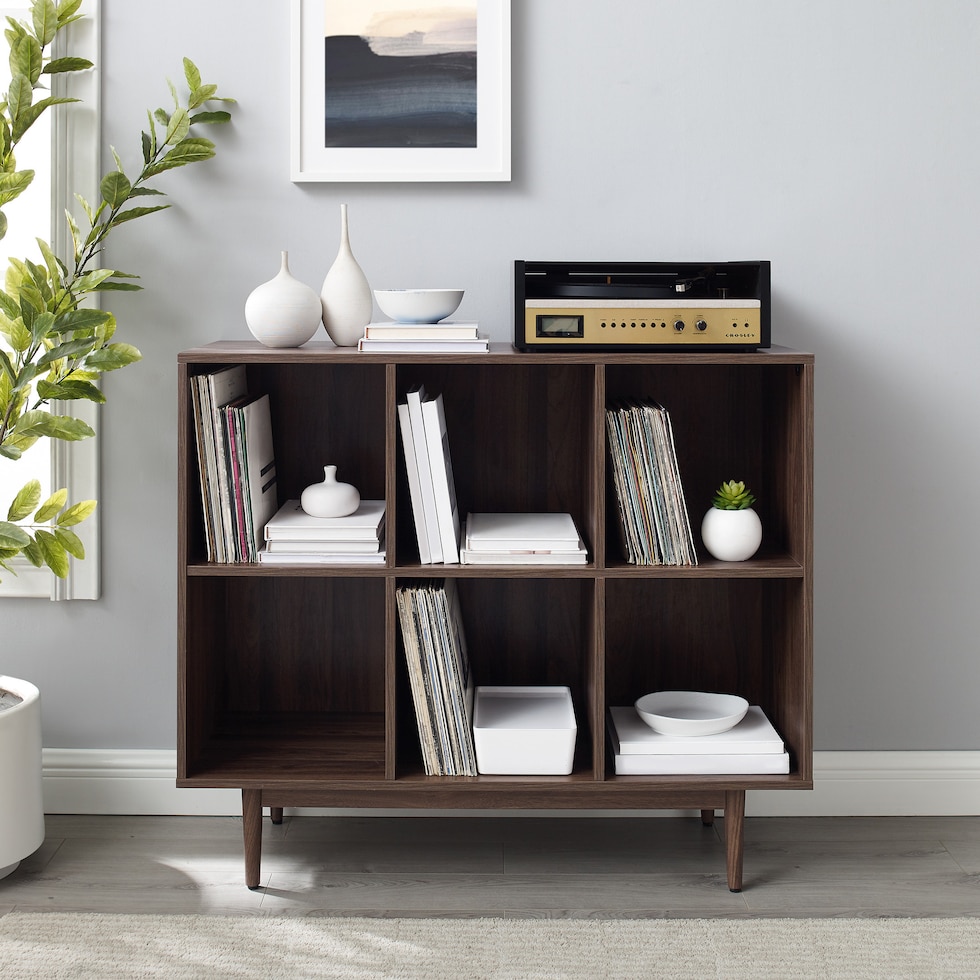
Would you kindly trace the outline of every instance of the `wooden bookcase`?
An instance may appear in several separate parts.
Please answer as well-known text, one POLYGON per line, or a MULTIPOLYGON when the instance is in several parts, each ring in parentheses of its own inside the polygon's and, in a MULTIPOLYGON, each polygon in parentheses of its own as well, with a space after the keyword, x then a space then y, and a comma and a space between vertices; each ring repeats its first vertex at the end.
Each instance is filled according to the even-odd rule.
POLYGON ((221 342, 179 354, 178 787, 240 787, 243 797, 246 884, 259 885, 262 807, 281 820, 283 806, 434 808, 696 809, 707 823, 718 809, 725 813, 728 887, 741 889, 745 790, 812 789, 812 487, 813 355, 777 347, 757 352, 519 353, 503 343, 479 355, 369 354, 316 342, 299 349, 272 350, 253 343, 221 342), (298 496, 331 463, 367 497, 387 500, 387 564, 383 566, 216 564, 206 562, 198 470, 189 399, 189 377, 228 364, 246 364, 250 392, 271 395, 280 501, 298 496), (395 602, 395 589, 405 579, 455 577, 477 684, 569 685, 579 726, 574 771, 567 777, 426 777, 423 770, 395 602), (570 511, 590 549, 587 566, 494 566, 420 565, 395 407, 408 388, 420 382, 444 397, 460 511, 570 511), (733 691, 761 705, 788 745, 789 775, 616 776, 606 733, 606 709, 660 688, 733 691), (700 565, 692 567, 636 567, 624 561, 620 548, 615 496, 608 470, 604 410, 607 400, 626 395, 655 397, 669 409, 700 565), (700 545, 699 522, 719 482, 742 479, 757 493, 765 540, 757 557, 742 563, 715 562, 700 545))

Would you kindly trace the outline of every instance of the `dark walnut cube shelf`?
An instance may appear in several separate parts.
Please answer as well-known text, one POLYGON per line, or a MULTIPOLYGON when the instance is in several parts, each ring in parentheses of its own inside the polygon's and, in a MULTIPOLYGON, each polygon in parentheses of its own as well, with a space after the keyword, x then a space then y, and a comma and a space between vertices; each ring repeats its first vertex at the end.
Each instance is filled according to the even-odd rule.
POLYGON ((259 882, 262 808, 281 820, 282 807, 694 809, 707 821, 725 811, 728 887, 740 890, 745 790, 812 789, 812 505, 813 355, 777 347, 753 353, 519 353, 503 344, 482 355, 368 354, 314 342, 300 349, 272 350, 253 343, 221 342, 179 354, 179 679, 178 786, 242 789, 247 885, 259 882), (387 501, 387 564, 383 566, 279 566, 207 563, 188 378, 228 364, 245 364, 250 391, 271 397, 280 501, 297 497, 331 463, 368 498, 387 501), (569 685, 579 726, 574 772, 566 777, 425 777, 395 605, 395 590, 405 579, 456 578, 475 678, 482 685, 569 685), (395 405, 417 383, 444 396, 460 512, 560 511, 572 514, 589 548, 589 565, 572 567, 420 565, 395 405), (606 709, 658 689, 732 690, 761 705, 786 742, 791 762, 789 775, 616 776, 605 727, 606 709), (636 567, 621 557, 614 489, 608 474, 604 410, 608 400, 623 396, 654 396, 669 409, 700 565, 692 567, 636 567), (697 530, 718 483, 742 479, 757 493, 765 545, 746 563, 717 562, 704 553, 697 530))

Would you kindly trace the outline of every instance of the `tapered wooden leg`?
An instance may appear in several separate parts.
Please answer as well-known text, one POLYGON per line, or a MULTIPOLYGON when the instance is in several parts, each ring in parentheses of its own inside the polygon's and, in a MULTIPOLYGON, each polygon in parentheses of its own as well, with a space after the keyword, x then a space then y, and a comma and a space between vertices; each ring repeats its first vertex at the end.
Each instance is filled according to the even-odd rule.
POLYGON ((742 888, 742 873, 743 859, 745 790, 739 791, 726 791, 725 806, 725 828, 728 884, 731 892, 740 892, 742 888))
POLYGON ((715 813, 714 809, 701 809, 701 821, 704 827, 709 827, 713 825, 715 813))
POLYGON ((254 890, 259 886, 261 862, 262 828, 262 807, 260 790, 242 789, 243 830, 245 862, 245 876, 247 888, 254 890))
POLYGON ((281 825, 283 822, 283 807, 270 807, 270 818, 273 825, 281 825))

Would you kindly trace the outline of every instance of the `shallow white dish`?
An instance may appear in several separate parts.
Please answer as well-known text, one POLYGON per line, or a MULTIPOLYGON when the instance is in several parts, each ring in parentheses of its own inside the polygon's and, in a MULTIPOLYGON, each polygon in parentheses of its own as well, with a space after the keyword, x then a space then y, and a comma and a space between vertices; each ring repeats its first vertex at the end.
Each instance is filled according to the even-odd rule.
POLYGON ((667 735, 696 736, 716 734, 730 730, 743 719, 749 707, 748 700, 735 695, 687 691, 661 691, 644 695, 635 702, 636 711, 646 724, 656 731, 667 735))
POLYGON ((448 317, 458 308, 464 293, 463 289, 393 289, 389 290, 373 290, 381 311, 396 321, 403 323, 433 323, 448 317))

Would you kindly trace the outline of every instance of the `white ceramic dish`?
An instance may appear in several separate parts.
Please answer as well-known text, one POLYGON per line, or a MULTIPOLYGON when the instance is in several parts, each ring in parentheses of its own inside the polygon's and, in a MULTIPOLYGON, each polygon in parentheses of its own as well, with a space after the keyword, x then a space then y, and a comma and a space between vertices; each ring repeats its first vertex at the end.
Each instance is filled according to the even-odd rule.
POLYGON ((654 730, 666 735, 697 736, 716 734, 730 730, 743 719, 749 707, 748 700, 735 695, 688 691, 661 691, 644 695, 635 702, 635 708, 640 717, 654 730))
POLYGON ((462 289, 394 289, 390 290, 373 290, 381 311, 396 321, 404 323, 433 323, 448 317, 458 308, 464 293, 462 289))

